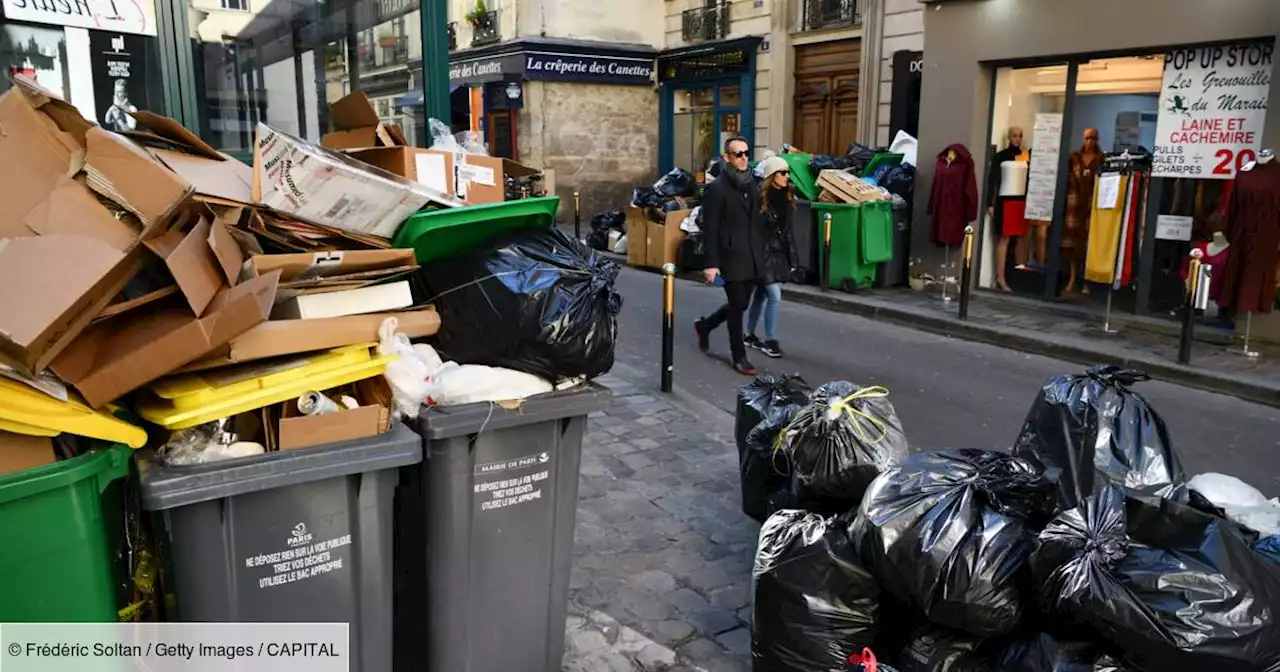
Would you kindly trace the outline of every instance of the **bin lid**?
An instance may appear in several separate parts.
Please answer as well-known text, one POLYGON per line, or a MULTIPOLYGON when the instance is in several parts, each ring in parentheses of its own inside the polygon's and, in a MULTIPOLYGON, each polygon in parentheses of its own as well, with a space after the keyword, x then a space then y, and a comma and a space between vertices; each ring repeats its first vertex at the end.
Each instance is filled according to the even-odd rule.
POLYGON ((607 408, 612 397, 610 390, 595 384, 588 385, 570 390, 552 392, 524 398, 516 409, 508 409, 496 403, 483 402, 454 406, 441 406, 423 407, 416 422, 418 431, 425 440, 442 440, 460 436, 586 415, 607 408))
POLYGON ((394 356, 374 357, 367 344, 339 348, 319 353, 266 360, 230 367, 170 376, 155 382, 149 388, 154 397, 137 403, 138 412, 146 419, 169 429, 182 429, 296 398, 309 391, 329 389, 382 374, 394 356))
MULTIPOLYGON (((73 458, 31 468, 0 476, 0 506, 25 498, 38 495, 91 479, 96 479, 99 492, 103 492, 110 483, 128 475, 132 448, 117 444, 109 447, 98 449, 73 458)), ((45 521, 29 520, 29 524, 37 525, 45 521)))
POLYGON ((805 153, 786 153, 777 155, 787 163, 790 173, 792 182, 800 194, 807 200, 816 201, 819 196, 819 189, 816 183, 816 179, 810 167, 812 155, 805 153))
POLYGON ((194 466, 166 467, 157 463, 149 450, 139 454, 139 481, 143 508, 148 511, 159 511, 252 493, 285 488, 332 478, 397 468, 419 463, 422 455, 421 438, 402 423, 395 423, 389 431, 381 435, 299 449, 271 452, 259 455, 194 466))
POLYGON ((146 444, 147 438, 145 430, 117 418, 104 409, 95 411, 83 403, 72 392, 68 401, 61 401, 16 381, 0 377, 0 430, 36 436, 54 436, 63 432, 139 448, 146 444))
POLYGON ((413 215, 401 227, 394 238, 393 247, 414 249, 417 262, 423 264, 438 259, 478 249, 487 241, 506 231, 527 228, 550 228, 554 223, 559 204, 559 197, 549 196, 423 212, 413 215))

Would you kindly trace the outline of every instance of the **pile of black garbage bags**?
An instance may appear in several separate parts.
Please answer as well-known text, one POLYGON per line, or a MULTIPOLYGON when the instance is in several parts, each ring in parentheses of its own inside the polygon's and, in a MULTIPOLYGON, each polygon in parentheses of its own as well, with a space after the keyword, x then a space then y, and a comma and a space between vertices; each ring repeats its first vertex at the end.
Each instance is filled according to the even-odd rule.
MULTIPOLYGON (((862 176, 877 154, 890 151, 887 147, 873 147, 851 142, 844 156, 813 155, 809 164, 812 174, 816 176, 823 170, 839 170, 862 176)), ((883 187, 890 193, 898 196, 908 202, 912 201, 915 178, 915 166, 905 162, 890 168, 881 175, 876 176, 877 185, 883 187)))
POLYGON ((621 210, 615 210, 595 214, 590 221, 590 230, 586 236, 584 241, 588 247, 596 250, 605 251, 610 248, 610 231, 617 231, 624 235, 626 231, 626 214, 621 210))
POLYGON ((664 221, 659 215, 680 210, 689 209, 697 205, 696 198, 698 188, 695 178, 689 171, 677 167, 661 177, 650 187, 638 187, 633 190, 632 206, 644 209, 652 219, 660 223, 664 221))
POLYGON ((1140 372, 1105 366, 1050 378, 1036 396, 1011 452, 967 449, 912 452, 885 389, 832 381, 813 390, 802 378, 761 376, 740 390, 736 428, 744 513, 763 521, 753 573, 753 661, 756 672, 858 670, 868 648, 886 671, 909 672, 1164 672, 1178 670, 1280 672, 1280 562, 1280 503, 1255 493, 1243 504, 1231 477, 1213 474, 1188 479, 1161 417, 1132 386, 1148 377, 1140 372))

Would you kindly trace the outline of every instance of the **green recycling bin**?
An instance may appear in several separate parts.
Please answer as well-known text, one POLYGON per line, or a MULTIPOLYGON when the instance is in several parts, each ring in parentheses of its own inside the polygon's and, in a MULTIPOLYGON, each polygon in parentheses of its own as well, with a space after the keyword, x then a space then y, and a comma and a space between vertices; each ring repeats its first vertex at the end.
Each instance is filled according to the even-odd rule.
POLYGON ((816 183, 817 176, 812 173, 810 166, 812 155, 805 153, 785 153, 777 155, 787 163, 792 183, 803 198, 810 201, 817 201, 820 190, 816 183))
POLYGON ((528 228, 550 228, 554 226, 559 203, 559 197, 551 196, 420 212, 408 218, 398 231, 393 241, 394 248, 414 248, 416 261, 420 264, 481 248, 487 241, 507 231, 528 228))
POLYGON ((830 268, 826 275, 828 288, 849 291, 869 287, 874 283, 876 272, 876 263, 865 263, 863 254, 862 217, 863 204, 834 204, 814 201, 811 205, 816 219, 819 239, 819 268, 822 273, 829 258, 830 268), (830 252, 826 250, 825 218, 828 213, 831 217, 830 252))
POLYGON ((116 548, 122 533, 119 517, 104 495, 112 484, 128 475, 132 450, 125 446, 113 445, 75 458, 0 476, 0 538, 4 539, 5 549, 0 555, 0 622, 113 622, 118 620, 116 548))
POLYGON ((861 208, 861 223, 860 227, 861 243, 860 253, 861 261, 865 264, 877 265, 893 259, 893 237, 894 227, 891 201, 885 200, 862 203, 861 208))

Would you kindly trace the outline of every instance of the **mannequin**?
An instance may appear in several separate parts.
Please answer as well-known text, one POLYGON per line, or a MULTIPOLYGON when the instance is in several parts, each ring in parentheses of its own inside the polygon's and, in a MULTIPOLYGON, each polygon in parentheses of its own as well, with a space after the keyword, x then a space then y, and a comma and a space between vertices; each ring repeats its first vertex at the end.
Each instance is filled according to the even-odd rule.
POLYGON ((1213 257, 1218 255, 1225 251, 1230 244, 1222 230, 1214 232, 1211 240, 1205 247, 1206 256, 1213 257))
POLYGON ((1029 166, 1022 149, 1023 131, 1021 127, 1013 126, 1008 129, 1006 136, 1006 147, 994 155, 987 183, 987 214, 998 237, 995 259, 996 282, 999 289, 1006 292, 1011 291, 1006 279, 1006 272, 1009 246, 1012 237, 1026 235, 1025 204, 1029 166))
POLYGON ((1083 143, 1080 149, 1073 152, 1070 157, 1066 213, 1061 242, 1061 260, 1068 268, 1068 278, 1064 294, 1074 294, 1079 280, 1079 266, 1085 255, 1096 179, 1100 171, 1103 155, 1098 143, 1098 129, 1086 128, 1083 134, 1083 143))

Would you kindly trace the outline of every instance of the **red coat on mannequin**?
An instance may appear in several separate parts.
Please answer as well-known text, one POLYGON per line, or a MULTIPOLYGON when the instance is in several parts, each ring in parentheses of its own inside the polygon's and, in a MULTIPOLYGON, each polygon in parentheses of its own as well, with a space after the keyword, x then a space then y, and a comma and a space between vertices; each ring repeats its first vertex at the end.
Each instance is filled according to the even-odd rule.
POLYGON ((970 152, 961 144, 954 144, 949 146, 938 155, 929 202, 928 212, 930 216, 930 239, 936 246, 957 247, 963 244, 965 226, 977 219, 979 202, 976 185, 975 166, 970 152))

